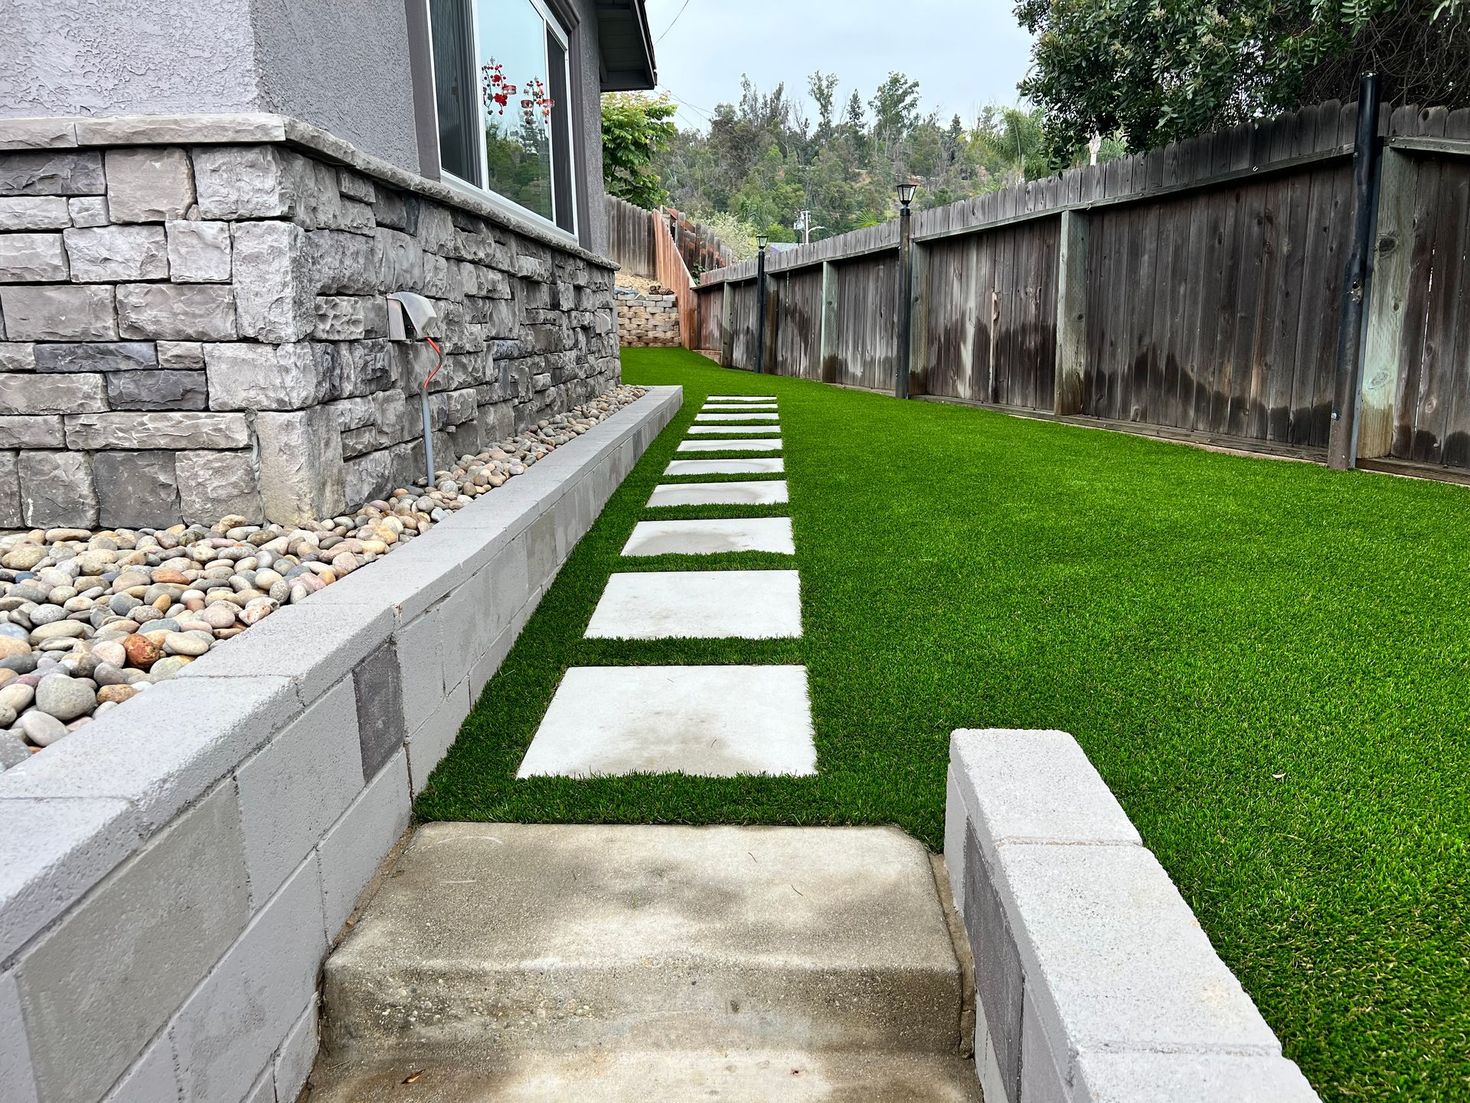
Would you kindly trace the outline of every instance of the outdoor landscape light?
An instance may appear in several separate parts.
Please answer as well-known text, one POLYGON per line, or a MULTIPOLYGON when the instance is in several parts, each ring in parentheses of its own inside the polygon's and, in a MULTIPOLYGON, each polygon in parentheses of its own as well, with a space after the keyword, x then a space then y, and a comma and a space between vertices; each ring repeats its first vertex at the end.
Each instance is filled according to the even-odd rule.
POLYGON ((757 235, 756 240, 757 246, 759 250, 763 251, 767 248, 768 242, 768 235, 761 233, 757 235))
POLYGON ((900 181, 897 186, 899 200, 903 208, 908 208, 914 198, 919 182, 913 179, 900 181))

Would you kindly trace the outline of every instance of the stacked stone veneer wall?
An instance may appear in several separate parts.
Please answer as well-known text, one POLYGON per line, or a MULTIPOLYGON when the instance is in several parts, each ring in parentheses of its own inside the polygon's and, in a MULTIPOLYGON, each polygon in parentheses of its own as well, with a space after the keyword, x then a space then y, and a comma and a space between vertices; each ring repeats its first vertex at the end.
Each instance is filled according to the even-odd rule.
POLYGON ((317 1051, 317 979, 322 960, 377 868, 409 823, 410 806, 570 551, 680 403, 679 388, 658 388, 400 550, 264 621, 194 665, 0 777, 0 1097, 7 1103, 135 1103, 296 1100, 317 1051))
POLYGON ((630 296, 623 294, 616 297, 619 342, 625 347, 672 347, 682 345, 677 302, 675 296, 645 294, 630 296))
POLYGON ((955 731, 951 742, 944 853, 954 897, 976 962, 976 1063, 986 1103, 1319 1103, 1317 1096, 1230 970, 1216 954, 1189 907, 1072 736, 1058 731, 955 731))
POLYGON ((412 289, 437 301, 447 362, 433 385, 432 414, 440 457, 473 452, 548 413, 563 411, 611 387, 618 378, 611 263, 491 207, 390 167, 290 120, 248 117, 243 120, 0 122, 0 526, 163 526, 235 515, 289 522, 332 516, 421 476, 423 465, 417 385, 434 361, 425 345, 388 342, 385 292, 412 289))

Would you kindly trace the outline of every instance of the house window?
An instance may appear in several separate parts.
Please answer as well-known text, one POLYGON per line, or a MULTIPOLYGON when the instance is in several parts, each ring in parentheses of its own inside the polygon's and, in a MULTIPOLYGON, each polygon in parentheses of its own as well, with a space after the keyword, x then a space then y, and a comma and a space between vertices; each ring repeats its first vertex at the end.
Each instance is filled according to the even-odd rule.
POLYGON ((574 164, 570 120, 570 78, 567 31, 539 0, 428 0, 441 168, 459 181, 495 194, 575 234, 574 164))

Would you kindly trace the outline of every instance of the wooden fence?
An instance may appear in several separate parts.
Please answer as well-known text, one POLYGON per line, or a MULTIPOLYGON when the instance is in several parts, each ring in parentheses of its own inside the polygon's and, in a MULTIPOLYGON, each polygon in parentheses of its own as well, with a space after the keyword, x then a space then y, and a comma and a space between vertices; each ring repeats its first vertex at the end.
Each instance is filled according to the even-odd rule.
POLYGON ((643 278, 656 278, 653 218, 651 212, 609 194, 605 197, 609 236, 609 257, 630 274, 643 278))
MULTIPOLYGON (((1330 102, 1259 124, 1207 135, 1142 155, 1072 171, 913 216, 912 393, 1135 425, 1194 438, 1245 441, 1309 451, 1326 447, 1331 426, 1346 264, 1353 234, 1352 154, 1356 105, 1330 102)), ((1381 115, 1383 157, 1365 331, 1354 346, 1363 362, 1357 455, 1470 469, 1470 149, 1470 112, 1404 107, 1381 115)), ((898 224, 892 222, 769 256, 765 370, 839 384, 890 390, 897 366, 898 224)), ((703 274, 698 298, 697 341, 733 367, 754 367, 756 300, 754 261, 703 274)))

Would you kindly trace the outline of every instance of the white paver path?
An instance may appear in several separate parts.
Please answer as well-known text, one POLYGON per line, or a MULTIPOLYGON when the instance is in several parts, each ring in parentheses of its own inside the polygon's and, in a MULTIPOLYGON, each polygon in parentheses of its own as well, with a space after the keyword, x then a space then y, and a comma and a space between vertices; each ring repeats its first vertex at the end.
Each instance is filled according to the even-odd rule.
POLYGON ((753 571, 686 571, 613 574, 590 620, 585 637, 608 639, 718 638, 765 639, 800 637, 801 617, 798 574, 795 570, 753 571))
POLYGON ((650 507, 661 507, 695 505, 752 505, 783 504, 788 502, 788 487, 785 480, 761 480, 757 481, 734 481, 710 483, 691 483, 663 484, 656 486, 647 504, 650 507))
POLYGON ((631 537, 622 551, 623 556, 647 556, 665 554, 714 554, 743 551, 761 551, 779 554, 795 554, 790 518, 768 518, 643 521, 637 523, 631 537))
POLYGON ((706 395, 706 402, 734 402, 777 403, 777 398, 773 396, 725 395, 706 395))
POLYGON ((682 476, 732 474, 784 474, 784 460, 779 457, 753 457, 698 460, 672 460, 664 472, 668 476, 682 476))
POLYGON ((817 770, 806 669, 799 666, 646 666, 642 667, 581 667, 568 670, 518 771, 517 777, 678 772, 698 776, 734 776, 744 774, 809 775, 817 770))
POLYGON ((777 413, 777 406, 773 404, 708 403, 707 403, 701 408, 701 412, 729 412, 746 411, 752 413, 777 413))
POLYGON ((752 422, 778 422, 778 414, 757 412, 743 413, 701 412, 695 417, 695 423, 752 422))
POLYGON ((780 432, 779 425, 696 425, 690 426, 688 431, 690 435, 713 435, 752 436, 776 434, 780 432))
POLYGON ((722 451, 781 451, 782 443, 779 438, 763 438, 758 440, 746 439, 713 439, 685 440, 677 446, 677 452, 722 451))

